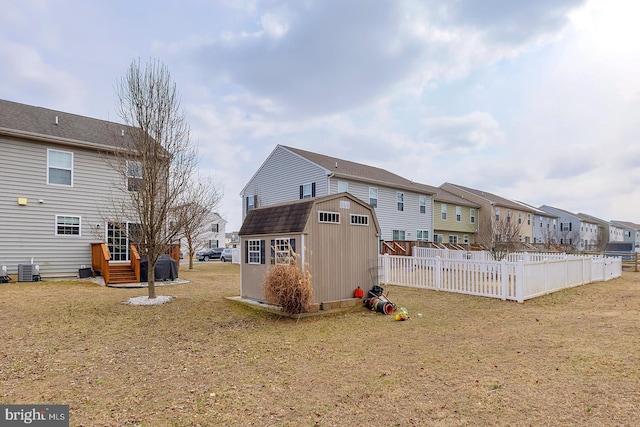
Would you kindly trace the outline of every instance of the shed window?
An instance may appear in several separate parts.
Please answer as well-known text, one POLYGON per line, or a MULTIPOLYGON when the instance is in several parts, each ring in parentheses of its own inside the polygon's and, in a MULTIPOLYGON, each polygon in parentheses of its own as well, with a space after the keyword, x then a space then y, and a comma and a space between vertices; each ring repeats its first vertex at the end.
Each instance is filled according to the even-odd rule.
POLYGON ((245 242, 245 261, 249 264, 265 264, 265 241, 257 239, 250 239, 245 242))
POLYGON ((350 223, 353 225, 367 225, 368 227, 369 221, 369 217, 368 215, 350 214, 350 223))
POLYGON ((80 236, 81 217, 77 216, 68 216, 56 215, 56 236, 73 235, 80 236))
POLYGON ((271 264, 278 264, 289 265, 291 258, 292 254, 295 253, 295 238, 280 238, 271 240, 271 264))
POLYGON ((331 212, 319 211, 318 214, 318 221, 322 223, 334 223, 339 224, 340 222, 340 214, 337 212, 331 212))
POLYGON ((68 152, 49 149, 47 152, 48 157, 47 180, 47 184, 55 184, 59 185, 72 186, 73 166, 73 152, 68 152))

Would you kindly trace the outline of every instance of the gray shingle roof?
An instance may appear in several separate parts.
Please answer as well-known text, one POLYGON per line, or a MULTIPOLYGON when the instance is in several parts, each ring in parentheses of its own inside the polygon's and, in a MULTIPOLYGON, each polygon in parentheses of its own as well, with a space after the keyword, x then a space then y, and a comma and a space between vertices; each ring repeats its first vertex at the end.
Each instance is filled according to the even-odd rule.
POLYGON ((517 209, 523 211, 528 211, 535 212, 535 210, 529 208, 521 203, 501 197, 492 193, 463 186, 455 184, 449 183, 445 183, 457 188, 460 190, 468 192, 475 195, 475 196, 483 198, 493 204, 509 208, 517 209))
POLYGON ((249 211, 245 218, 238 234, 241 235, 254 235, 269 234, 292 233, 302 232, 306 225, 308 218, 316 199, 303 199, 298 201, 259 208, 249 211))
POLYGON ((64 112, 18 103, 6 100, 0 100, 0 133, 4 134, 21 135, 27 137, 36 137, 73 145, 90 145, 107 148, 122 145, 122 141, 116 138, 123 138, 121 130, 124 130, 125 143, 136 129, 125 125, 64 112))
POLYGON ((301 156, 302 157, 335 174, 335 176, 353 179, 373 183, 386 184, 391 187, 402 189, 424 194, 435 194, 439 189, 428 185, 413 182, 405 178, 383 169, 325 155, 311 152, 287 146, 282 146, 286 149, 301 156))

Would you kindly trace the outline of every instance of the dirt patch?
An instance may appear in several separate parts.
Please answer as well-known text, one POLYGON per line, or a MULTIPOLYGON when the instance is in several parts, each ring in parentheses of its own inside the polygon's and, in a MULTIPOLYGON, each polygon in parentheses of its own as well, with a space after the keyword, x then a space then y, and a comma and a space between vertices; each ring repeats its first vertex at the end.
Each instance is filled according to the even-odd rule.
POLYGON ((197 270, 179 272, 190 284, 159 288, 157 294, 174 296, 174 301, 157 306, 128 306, 123 301, 146 294, 146 289, 113 289, 86 282, 47 282, 0 285, 0 394, 3 404, 48 403, 70 404, 72 426, 319 425, 485 425, 512 426, 545 425, 634 425, 640 417, 638 383, 640 376, 640 274, 626 271, 620 279, 573 288, 519 304, 485 298, 388 286, 389 296, 398 306, 407 307, 411 319, 403 322, 366 310, 297 319, 283 318, 239 305, 224 298, 239 294, 239 266, 218 262, 196 265, 197 270))

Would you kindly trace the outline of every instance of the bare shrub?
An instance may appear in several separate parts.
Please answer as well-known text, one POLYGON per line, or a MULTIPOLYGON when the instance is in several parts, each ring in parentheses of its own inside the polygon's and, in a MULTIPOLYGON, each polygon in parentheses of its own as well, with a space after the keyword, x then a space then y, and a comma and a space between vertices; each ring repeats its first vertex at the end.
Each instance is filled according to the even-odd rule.
POLYGON ((269 303, 280 306, 284 312, 291 314, 297 314, 309 311, 313 293, 311 275, 306 267, 304 272, 300 269, 298 261, 299 255, 293 253, 289 258, 289 264, 276 264, 269 269, 266 275, 263 285, 263 291, 269 303))

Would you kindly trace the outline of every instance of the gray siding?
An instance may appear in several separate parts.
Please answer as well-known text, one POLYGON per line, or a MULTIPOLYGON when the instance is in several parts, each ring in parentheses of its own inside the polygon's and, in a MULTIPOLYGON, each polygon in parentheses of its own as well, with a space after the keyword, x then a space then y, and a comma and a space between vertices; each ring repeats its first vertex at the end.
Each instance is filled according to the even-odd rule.
POLYGON ((17 274, 17 264, 30 263, 31 257, 39 265, 42 277, 55 277, 76 276, 80 265, 91 266, 90 242, 104 242, 106 228, 104 220, 108 207, 107 195, 118 177, 96 151, 64 145, 28 141, 0 136, 1 153, 0 166, 0 265, 7 265, 9 274, 17 274), (73 152, 73 187, 47 185, 47 148, 73 152), (81 220, 81 236, 55 236, 55 215, 79 216, 81 220), (17 198, 27 198, 27 206, 18 206, 17 198))
POLYGON ((398 190, 388 187, 340 178, 330 178, 330 189, 332 194, 337 192, 338 181, 348 182, 348 192, 369 205, 369 188, 374 187, 378 189, 378 203, 375 209, 381 231, 381 240, 393 240, 393 230, 404 230, 406 234, 406 240, 416 240, 416 229, 429 230, 429 236, 433 236, 433 197, 425 194, 419 194, 401 190, 404 194, 404 212, 397 211, 397 195, 398 190), (419 212, 419 195, 426 196, 426 211, 424 215, 419 212))
POLYGON ((245 187, 241 193, 243 206, 243 220, 246 215, 246 196, 257 196, 258 202, 258 207, 282 203, 299 199, 299 187, 304 184, 316 182, 316 196, 328 195, 327 176, 326 170, 278 145, 245 187))

